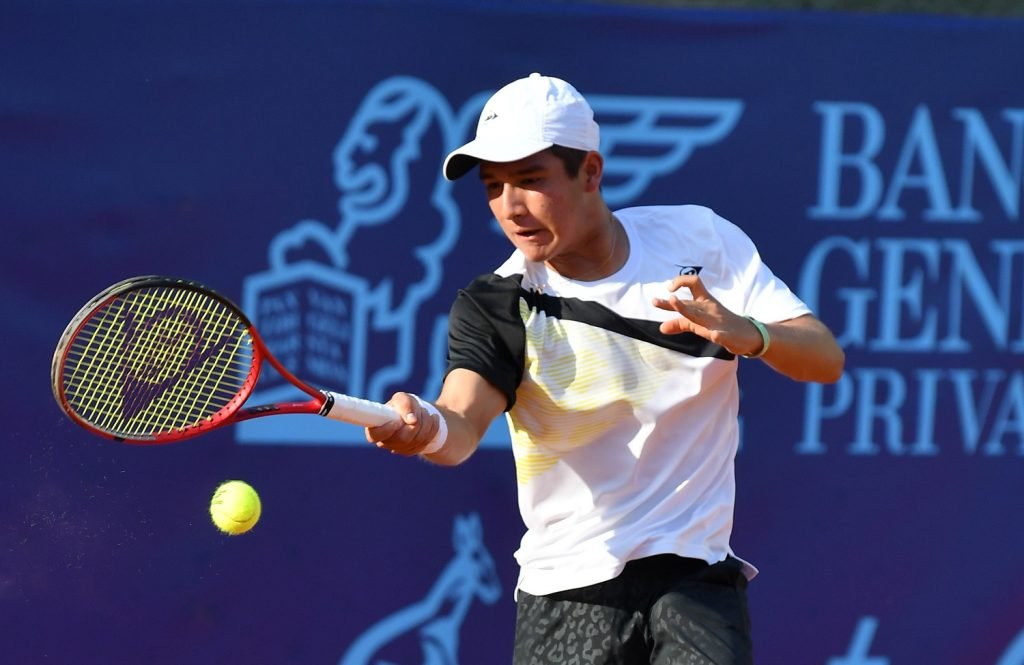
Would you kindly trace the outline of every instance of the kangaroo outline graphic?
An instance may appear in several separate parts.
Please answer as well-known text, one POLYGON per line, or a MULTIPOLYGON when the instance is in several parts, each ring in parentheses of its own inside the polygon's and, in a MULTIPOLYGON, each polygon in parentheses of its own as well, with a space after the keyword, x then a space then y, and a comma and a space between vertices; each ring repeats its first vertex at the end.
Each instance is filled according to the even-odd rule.
POLYGON ((501 597, 502 589, 494 567, 493 559, 484 544, 481 520, 477 512, 455 517, 452 538, 455 555, 442 571, 425 597, 380 620, 356 638, 339 661, 339 665, 397 665, 377 657, 381 650, 399 640, 414 634, 419 641, 423 665, 458 665, 459 632, 474 597, 487 604, 493 604, 501 597))

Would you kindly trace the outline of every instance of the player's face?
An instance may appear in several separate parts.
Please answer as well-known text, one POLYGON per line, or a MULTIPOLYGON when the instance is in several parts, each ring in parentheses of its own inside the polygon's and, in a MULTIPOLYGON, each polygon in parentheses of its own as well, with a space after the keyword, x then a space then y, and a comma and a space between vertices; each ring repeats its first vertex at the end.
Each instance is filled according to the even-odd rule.
POLYGON ((487 194, 491 211, 509 240, 531 261, 558 263, 578 253, 585 253, 590 229, 586 222, 587 208, 584 201, 588 193, 585 178, 581 175, 570 177, 559 159, 549 151, 543 151, 519 161, 506 163, 480 162, 480 176, 487 194))

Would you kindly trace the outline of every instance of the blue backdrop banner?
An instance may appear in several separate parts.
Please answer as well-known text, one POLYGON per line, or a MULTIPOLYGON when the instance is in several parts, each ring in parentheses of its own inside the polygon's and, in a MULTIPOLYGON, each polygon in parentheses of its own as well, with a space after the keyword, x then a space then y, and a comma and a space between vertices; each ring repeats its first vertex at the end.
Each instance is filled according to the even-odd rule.
MULTIPOLYGON (((750 594, 757 662, 829 665, 1024 665, 1024 531, 1019 525, 1024 485, 1024 22, 898 16, 657 10, 580 4, 368 2, 211 2, 8 3, 0 12, 0 161, 2 165, 3 396, 8 406, 0 488, 0 649, 9 663, 491 664, 511 661, 516 549, 522 534, 508 434, 498 421, 468 464, 450 469, 380 453, 355 428, 303 415, 262 419, 173 446, 132 446, 100 440, 62 418, 48 386, 50 356, 62 328, 83 302, 108 284, 136 274, 166 274, 202 281, 241 304, 286 366, 314 384, 383 401, 399 388, 433 398, 444 375, 447 311, 457 289, 498 265, 510 251, 473 176, 450 184, 439 173, 445 153, 472 135, 483 100, 502 84, 535 71, 567 78, 591 100, 601 127, 610 205, 704 204, 748 231, 768 264, 832 327, 847 353, 846 373, 835 386, 797 384, 754 362, 743 362, 735 551, 761 568, 750 594), (251 534, 226 538, 211 525, 206 508, 215 486, 229 478, 245 479, 262 494, 263 517, 251 534)), ((259 384, 258 399, 279 399, 292 390, 273 374, 259 384)))

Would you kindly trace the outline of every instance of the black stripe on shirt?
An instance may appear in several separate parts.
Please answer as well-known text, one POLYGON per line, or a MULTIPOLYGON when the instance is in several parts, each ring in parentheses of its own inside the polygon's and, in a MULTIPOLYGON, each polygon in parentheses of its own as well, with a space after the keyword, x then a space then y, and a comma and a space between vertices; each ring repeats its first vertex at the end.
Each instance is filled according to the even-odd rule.
POLYGON ((526 301, 531 309, 535 309, 558 319, 576 321, 661 347, 695 357, 712 357, 724 360, 733 360, 736 356, 723 347, 693 333, 684 333, 673 335, 665 335, 658 330, 661 322, 623 317, 601 304, 574 298, 564 298, 521 289, 520 294, 526 301))

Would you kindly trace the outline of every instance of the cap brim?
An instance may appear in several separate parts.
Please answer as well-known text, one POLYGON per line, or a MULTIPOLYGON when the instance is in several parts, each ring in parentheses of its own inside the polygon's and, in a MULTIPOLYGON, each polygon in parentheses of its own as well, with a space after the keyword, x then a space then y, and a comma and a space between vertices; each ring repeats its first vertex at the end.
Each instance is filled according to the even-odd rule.
POLYGON ((553 142, 518 140, 507 142, 475 139, 447 155, 443 168, 444 178, 454 181, 467 173, 481 161, 504 163, 516 161, 530 156, 553 146, 553 142))

